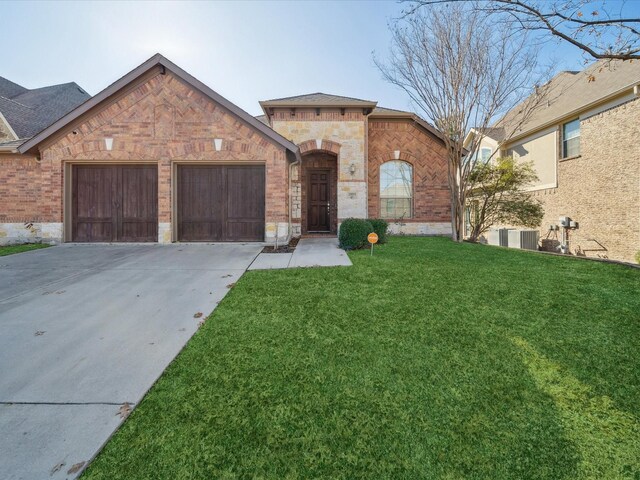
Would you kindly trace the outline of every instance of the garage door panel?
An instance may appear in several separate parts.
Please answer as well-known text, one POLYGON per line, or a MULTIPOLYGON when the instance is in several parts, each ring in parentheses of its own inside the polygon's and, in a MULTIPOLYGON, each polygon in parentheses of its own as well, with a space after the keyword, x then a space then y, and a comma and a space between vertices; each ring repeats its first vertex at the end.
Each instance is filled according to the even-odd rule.
POLYGON ((121 169, 121 197, 120 240, 125 241, 157 241, 157 168, 149 166, 126 166, 121 169))
POLYGON ((195 166, 185 165, 178 168, 178 240, 183 241, 262 241, 264 237, 264 166, 237 166, 201 165, 195 166))
POLYGON ((89 242, 140 242, 157 241, 157 207, 158 203, 157 190, 157 166, 153 165, 119 166, 109 165, 77 165, 73 167, 72 222, 72 241, 89 242))
POLYGON ((231 220, 257 220, 264 223, 264 186, 265 182, 264 171, 264 167, 229 167, 227 170, 227 217, 231 220))
POLYGON ((254 221, 229 221, 227 224, 227 241, 262 241, 264 237, 264 222, 263 220, 261 226, 254 221))
POLYGON ((75 193, 77 204, 76 218, 80 221, 98 221, 102 219, 111 219, 113 215, 113 193, 114 171, 108 168, 94 167, 78 169, 74 179, 76 184, 75 193))
POLYGON ((203 241, 223 241, 222 228, 222 222, 209 222, 200 220, 202 221, 186 222, 182 222, 180 230, 180 241, 187 241, 198 242, 203 241))
POLYGON ((76 227, 76 231, 74 237, 74 241, 81 242, 108 242, 112 241, 113 235, 113 224, 110 219, 107 221, 99 221, 93 220, 89 222, 77 222, 76 227))

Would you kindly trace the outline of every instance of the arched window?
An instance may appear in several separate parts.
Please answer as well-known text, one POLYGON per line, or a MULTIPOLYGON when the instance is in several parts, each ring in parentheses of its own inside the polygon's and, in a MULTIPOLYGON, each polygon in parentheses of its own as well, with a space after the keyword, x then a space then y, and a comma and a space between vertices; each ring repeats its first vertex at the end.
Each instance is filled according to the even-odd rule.
POLYGON ((381 165, 380 172, 380 217, 391 219, 410 218, 413 216, 412 200, 413 192, 412 165, 403 161, 390 161, 381 165))

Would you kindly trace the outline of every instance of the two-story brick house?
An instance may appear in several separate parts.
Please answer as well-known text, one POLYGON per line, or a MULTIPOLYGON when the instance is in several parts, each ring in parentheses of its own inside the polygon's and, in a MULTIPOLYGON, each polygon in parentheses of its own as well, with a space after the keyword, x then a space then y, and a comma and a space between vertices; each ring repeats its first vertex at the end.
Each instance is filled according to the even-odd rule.
POLYGON ((446 155, 439 132, 413 113, 380 108, 376 102, 319 93, 260 102, 265 115, 253 117, 159 54, 155 56, 28 139, 0 143, 0 242, 43 240, 73 242, 280 241, 308 233, 336 234, 339 223, 347 217, 386 217, 395 232, 414 234, 448 234, 451 230, 446 155))
POLYGON ((557 251, 560 244, 566 244, 571 254, 631 261, 640 249, 640 62, 599 61, 580 72, 562 72, 551 80, 542 102, 522 125, 517 106, 487 132, 480 146, 479 153, 486 158, 492 155, 512 156, 517 159, 532 162, 539 178, 537 183, 527 188, 543 205, 545 213, 540 231, 541 247, 557 251), (564 229, 559 224, 560 217, 568 217, 577 223, 577 228, 564 229))

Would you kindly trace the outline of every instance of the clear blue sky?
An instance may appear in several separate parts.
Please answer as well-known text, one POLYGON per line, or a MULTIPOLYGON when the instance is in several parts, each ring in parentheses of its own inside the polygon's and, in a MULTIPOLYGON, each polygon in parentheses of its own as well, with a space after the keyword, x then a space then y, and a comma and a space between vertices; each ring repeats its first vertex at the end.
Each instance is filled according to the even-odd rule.
MULTIPOLYGON (((74 81, 93 95, 156 53, 161 53, 218 92, 252 114, 260 114, 259 100, 319 91, 374 100, 383 106, 402 109, 412 108, 402 91, 384 82, 372 61, 372 51, 383 57, 388 50, 390 37, 387 23, 399 15, 404 6, 394 1, 286 2, 88 2, 3 2, 0 6, 2 21, 0 40, 3 50, 0 59, 0 75, 29 88, 74 81)), ((555 55, 561 69, 580 69, 585 58, 572 47, 551 44, 544 55, 555 55)))

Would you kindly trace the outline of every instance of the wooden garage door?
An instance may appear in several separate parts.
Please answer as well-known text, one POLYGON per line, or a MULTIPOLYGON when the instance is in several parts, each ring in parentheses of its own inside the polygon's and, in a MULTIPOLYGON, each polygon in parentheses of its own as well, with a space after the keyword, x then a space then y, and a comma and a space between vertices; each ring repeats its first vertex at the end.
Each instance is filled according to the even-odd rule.
POLYGON ((178 240, 183 241, 263 241, 265 220, 265 173, 264 166, 237 166, 185 165, 178 168, 178 240))
POLYGON ((79 242, 157 242, 158 221, 157 216, 158 199, 157 190, 157 165, 116 166, 110 165, 74 165, 72 175, 73 184, 72 207, 72 240, 79 242))

